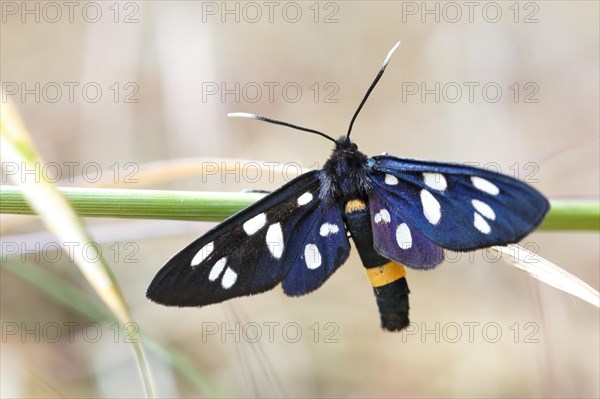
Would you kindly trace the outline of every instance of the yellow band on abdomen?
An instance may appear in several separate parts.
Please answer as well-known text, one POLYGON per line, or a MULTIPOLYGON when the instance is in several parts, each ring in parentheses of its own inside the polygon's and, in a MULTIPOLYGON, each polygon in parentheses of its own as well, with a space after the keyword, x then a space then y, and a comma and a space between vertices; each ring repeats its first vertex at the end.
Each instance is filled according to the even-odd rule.
POLYGON ((348 214, 353 213, 351 212, 361 211, 365 209, 366 209, 366 205, 362 200, 358 199, 354 199, 348 201, 345 206, 345 213, 348 214))
POLYGON ((373 287, 379 287, 384 286, 397 280, 405 276, 406 274, 405 270, 403 265, 391 261, 381 266, 366 269, 367 275, 373 287))

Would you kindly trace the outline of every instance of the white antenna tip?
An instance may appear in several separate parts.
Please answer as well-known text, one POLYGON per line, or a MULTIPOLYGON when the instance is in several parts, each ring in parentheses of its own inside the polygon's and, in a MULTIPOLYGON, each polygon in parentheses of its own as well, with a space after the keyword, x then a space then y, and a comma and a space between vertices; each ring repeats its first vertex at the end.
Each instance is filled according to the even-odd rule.
POLYGON ((233 113, 228 113, 227 116, 231 118, 241 118, 258 119, 258 116, 254 114, 242 112, 235 112, 233 113))
POLYGON ((393 54, 397 49, 400 45, 401 43, 399 40, 389 52, 385 59, 383 64, 384 66, 387 65, 393 54))

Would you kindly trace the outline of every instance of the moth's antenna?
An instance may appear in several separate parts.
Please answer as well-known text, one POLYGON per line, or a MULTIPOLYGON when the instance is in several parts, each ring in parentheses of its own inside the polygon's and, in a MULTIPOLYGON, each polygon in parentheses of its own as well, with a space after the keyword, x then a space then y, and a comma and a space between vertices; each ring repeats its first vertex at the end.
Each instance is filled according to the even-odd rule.
POLYGON ((384 61, 382 66, 374 80, 371 84, 353 116, 350 123, 347 134, 347 138, 349 138, 354 122, 370 94, 380 79, 386 68, 393 54, 400 45, 400 40, 389 52, 384 61))
POLYGON ((266 122, 280 125, 303 131, 319 135, 335 143, 337 141, 326 134, 319 131, 298 126, 290 123, 277 120, 254 114, 238 112, 236 113, 228 113, 226 116, 234 118, 245 118, 254 119, 266 122))

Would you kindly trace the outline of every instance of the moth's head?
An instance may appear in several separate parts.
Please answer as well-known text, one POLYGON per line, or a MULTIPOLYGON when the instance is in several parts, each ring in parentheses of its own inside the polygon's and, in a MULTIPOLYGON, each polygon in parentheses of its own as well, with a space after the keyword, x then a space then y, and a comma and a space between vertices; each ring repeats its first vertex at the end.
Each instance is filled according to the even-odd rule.
POLYGON ((357 145, 350 140, 347 136, 343 136, 335 140, 335 147, 330 157, 323 166, 325 186, 329 197, 344 204, 348 199, 363 198, 366 194, 368 186, 367 183, 367 164, 369 159, 366 155, 359 151, 357 145))
POLYGON ((358 146, 354 143, 346 136, 340 136, 335 142, 335 147, 329 160, 332 165, 331 166, 335 165, 334 169, 338 170, 343 169, 349 166, 352 168, 357 167, 362 167, 367 160, 367 156, 358 150, 358 146))
POLYGON ((358 146, 354 143, 351 141, 349 137, 344 135, 345 136, 340 136, 335 142, 335 151, 338 152, 357 152, 358 150, 358 146))

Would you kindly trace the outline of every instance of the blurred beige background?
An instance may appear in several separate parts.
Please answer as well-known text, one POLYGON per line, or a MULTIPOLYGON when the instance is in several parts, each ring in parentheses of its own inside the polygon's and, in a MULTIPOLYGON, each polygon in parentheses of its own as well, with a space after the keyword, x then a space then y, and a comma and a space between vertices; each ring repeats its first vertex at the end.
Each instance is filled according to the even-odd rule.
MULTIPOLYGON (((181 177, 177 172, 152 185, 139 176, 147 163, 193 157, 225 157, 317 167, 330 155, 331 144, 317 137, 254 121, 226 118, 227 112, 253 112, 338 135, 345 133, 349 120, 389 49, 400 39, 401 46, 355 124, 353 138, 365 153, 473 163, 495 168, 528 181, 552 199, 599 199, 599 6, 597 2, 364 2, 75 2, 72 8, 60 3, 2 1, 1 72, 3 99, 16 102, 45 161, 58 164, 64 184, 83 173, 94 188, 96 166, 122 187, 220 191, 275 188, 286 180, 280 173, 250 182, 227 175, 181 177), (139 185, 126 180, 128 172, 139 178, 139 185)), ((599 397, 599 312, 588 304, 542 284, 500 262, 490 261, 483 252, 456 256, 432 272, 409 271, 412 331, 399 334, 381 332, 373 294, 356 253, 320 290, 301 298, 286 298, 279 287, 267 293, 201 309, 169 309, 147 302, 144 290, 163 263, 179 249, 213 225, 208 223, 88 219, 95 239, 101 243, 142 331, 182 350, 224 390, 234 397, 599 397), (126 261, 127 244, 136 263, 126 261)), ((98 325, 103 337, 95 343, 79 334, 56 341, 5 334, 8 327, 91 322, 3 270, 1 274, 2 362, 2 393, 4 397, 76 396, 135 397, 143 393, 129 345, 113 338, 109 323, 98 325)), ((523 241, 528 247, 599 289, 599 246, 598 233, 534 233, 523 241)), ((37 221, 3 217, 3 242, 18 242, 29 248, 54 242, 37 221)), ((160 396, 194 397, 203 395, 158 359, 152 362, 160 396)), ((91 292, 73 263, 28 255, 25 259, 91 292)), ((20 256, 3 256, 2 262, 20 262, 20 256)))

